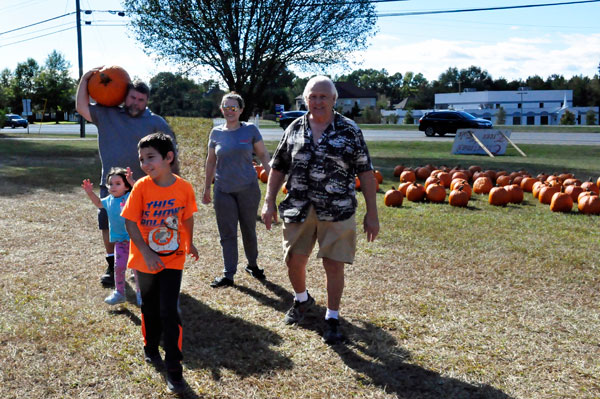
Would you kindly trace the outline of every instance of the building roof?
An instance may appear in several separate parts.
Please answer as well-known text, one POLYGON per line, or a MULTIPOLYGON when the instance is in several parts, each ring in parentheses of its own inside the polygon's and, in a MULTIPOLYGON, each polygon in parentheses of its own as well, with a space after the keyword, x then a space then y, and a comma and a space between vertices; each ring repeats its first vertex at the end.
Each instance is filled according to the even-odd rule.
POLYGON ((338 98, 377 98, 377 94, 375 90, 368 89, 364 89, 360 88, 349 82, 334 82, 335 86, 338 93, 338 98))

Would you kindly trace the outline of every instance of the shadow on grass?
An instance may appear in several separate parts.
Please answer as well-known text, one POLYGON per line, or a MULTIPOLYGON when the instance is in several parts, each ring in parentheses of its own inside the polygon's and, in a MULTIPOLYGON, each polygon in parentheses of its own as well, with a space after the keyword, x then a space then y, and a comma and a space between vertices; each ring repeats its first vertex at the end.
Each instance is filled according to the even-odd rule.
POLYGON ((221 376, 221 369, 228 369, 242 377, 264 374, 274 370, 281 370, 292 369, 293 361, 270 348, 281 344, 282 339, 279 335, 268 329, 248 322, 240 318, 229 316, 202 303, 192 296, 182 293, 180 297, 184 332, 183 339, 184 362, 189 369, 205 369, 210 371, 214 380, 219 380, 221 376))
MULTIPOLYGON (((488 385, 473 385, 457 379, 442 376, 438 373, 407 362, 411 357, 409 352, 401 348, 394 337, 381 328, 369 322, 359 321, 352 323, 342 319, 341 326, 347 338, 347 343, 330 346, 332 350, 336 353, 346 365, 355 371, 363 384, 374 384, 390 394, 394 394, 399 398, 415 399, 464 398, 507 399, 511 397, 501 391, 488 385)), ((251 296, 263 304, 270 306, 283 314, 293 302, 293 295, 278 285, 264 280, 263 285, 276 295, 274 299, 247 287, 236 286, 237 289, 251 296)), ((322 335, 324 326, 325 307, 316 304, 307 314, 300 327, 322 335)))

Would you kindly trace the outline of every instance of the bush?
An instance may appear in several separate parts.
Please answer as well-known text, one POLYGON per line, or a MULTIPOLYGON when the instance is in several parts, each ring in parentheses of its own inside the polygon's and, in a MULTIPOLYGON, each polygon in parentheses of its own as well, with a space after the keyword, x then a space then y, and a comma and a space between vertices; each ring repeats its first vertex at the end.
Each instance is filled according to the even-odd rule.
POLYGON ((414 124, 414 119, 413 114, 411 109, 408 109, 405 114, 405 115, 403 123, 408 125, 409 124, 414 124))
POLYGON ((591 109, 587 111, 586 116, 586 125, 596 125, 597 123, 596 116, 596 112, 595 112, 591 109))
POLYGON ((397 124, 398 122, 399 116, 395 113, 388 115, 385 118, 387 124, 397 124))
POLYGON ((575 125, 575 115, 571 112, 567 110, 565 110, 565 111, 561 117, 560 121, 560 125, 575 125))

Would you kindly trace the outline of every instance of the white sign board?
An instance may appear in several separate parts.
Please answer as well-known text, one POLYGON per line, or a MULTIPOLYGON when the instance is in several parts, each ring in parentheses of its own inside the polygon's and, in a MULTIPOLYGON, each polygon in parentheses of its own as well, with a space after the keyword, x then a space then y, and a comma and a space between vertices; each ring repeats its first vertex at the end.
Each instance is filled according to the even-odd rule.
POLYGON ((503 132, 506 137, 510 138, 511 130, 481 129, 458 129, 454 141, 452 149, 452 154, 468 154, 485 155, 487 154, 483 148, 474 140, 470 133, 471 133, 494 155, 503 155, 505 152, 507 147, 508 141, 502 134, 503 132))

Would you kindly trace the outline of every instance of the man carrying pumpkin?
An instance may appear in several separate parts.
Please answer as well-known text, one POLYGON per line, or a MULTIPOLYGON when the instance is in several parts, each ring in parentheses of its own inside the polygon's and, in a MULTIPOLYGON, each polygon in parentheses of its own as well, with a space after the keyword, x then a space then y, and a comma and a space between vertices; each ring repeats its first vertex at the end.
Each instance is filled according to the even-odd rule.
MULTIPOLYGON (((133 179, 138 180, 146 175, 141 169, 138 157, 137 145, 140 139, 152 133, 161 132, 168 134, 175 140, 175 136, 168 124, 163 118, 152 113, 147 107, 150 89, 144 82, 138 81, 128 84, 125 97, 112 102, 123 106, 106 106, 99 103, 91 105, 88 87, 88 82, 93 75, 100 73, 109 74, 112 67, 107 68, 99 67, 90 70, 83 75, 78 86, 76 97, 76 110, 84 118, 97 126, 98 134, 98 145, 102 168, 101 182, 105 182, 108 172, 114 167, 130 168, 133 174, 133 179)), ((114 286, 114 244, 109 241, 108 218, 105 210, 101 209, 98 213, 98 224, 101 231, 106 252, 106 260, 108 264, 106 271, 101 277, 101 283, 105 286, 114 286)), ((103 198, 108 195, 107 187, 100 185, 100 197, 103 198)), ((106 92, 113 89, 109 83, 104 90, 105 98, 109 97, 106 92)), ((175 162, 173 173, 178 174, 178 164, 175 162)), ((120 68, 124 73, 124 79, 129 80, 127 73, 120 68)))
POLYGON ((344 263, 353 264, 356 247, 356 224, 354 216, 357 204, 355 196, 355 176, 358 175, 366 205, 366 214, 362 223, 368 241, 373 241, 380 230, 376 204, 376 183, 368 150, 360 130, 355 123, 334 111, 338 91, 332 81, 324 76, 316 76, 308 81, 303 94, 309 112, 296 120, 287 128, 272 158, 267 190, 261 216, 268 230, 277 219, 276 196, 287 174, 287 197, 278 205, 283 221, 283 245, 288 273, 295 295, 293 306, 285 314, 284 321, 287 325, 300 323, 315 301, 308 293, 306 286, 306 265, 315 243, 319 243, 318 257, 322 259, 326 274, 327 296, 327 307, 323 340, 330 345, 344 340, 338 321, 340 303, 344 286, 344 263))

